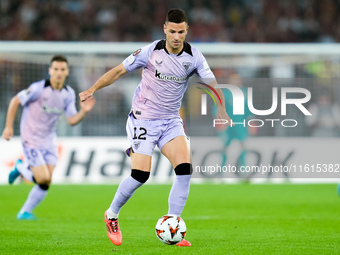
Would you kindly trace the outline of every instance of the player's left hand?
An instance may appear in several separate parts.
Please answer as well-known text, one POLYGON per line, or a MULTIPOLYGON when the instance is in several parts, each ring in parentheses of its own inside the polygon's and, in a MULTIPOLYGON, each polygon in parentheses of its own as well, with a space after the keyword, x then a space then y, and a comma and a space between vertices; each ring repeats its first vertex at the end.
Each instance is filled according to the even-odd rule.
POLYGON ((215 127, 220 131, 226 130, 229 126, 234 126, 234 124, 231 125, 231 119, 227 113, 225 107, 221 106, 219 106, 218 105, 217 110, 216 118, 219 119, 225 120, 226 124, 221 124, 215 127))
POLYGON ((5 140, 9 141, 11 137, 12 139, 14 136, 14 132, 12 127, 5 127, 4 132, 3 130, 2 136, 5 140))
POLYGON ((92 110, 96 102, 95 98, 92 96, 88 98, 84 101, 81 101, 80 104, 81 107, 86 113, 92 110))
POLYGON ((83 102, 87 100, 87 99, 92 97, 93 96, 93 92, 89 89, 87 90, 86 90, 80 93, 79 94, 80 101, 83 102))

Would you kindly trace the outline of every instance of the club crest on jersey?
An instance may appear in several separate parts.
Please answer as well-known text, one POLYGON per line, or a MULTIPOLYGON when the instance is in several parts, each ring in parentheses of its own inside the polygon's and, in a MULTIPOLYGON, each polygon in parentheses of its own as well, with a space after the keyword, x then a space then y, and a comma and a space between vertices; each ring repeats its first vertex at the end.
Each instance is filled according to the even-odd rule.
POLYGON ((182 64, 186 70, 187 72, 189 70, 192 64, 191 62, 183 62, 182 64))
POLYGON ((141 143, 139 140, 138 142, 134 142, 134 146, 137 151, 140 146, 140 142, 141 143))

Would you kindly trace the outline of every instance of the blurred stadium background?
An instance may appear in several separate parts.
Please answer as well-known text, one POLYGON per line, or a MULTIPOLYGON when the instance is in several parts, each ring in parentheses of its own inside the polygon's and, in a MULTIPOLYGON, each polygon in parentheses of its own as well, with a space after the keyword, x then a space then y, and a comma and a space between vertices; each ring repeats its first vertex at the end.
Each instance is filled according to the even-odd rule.
MULTIPOLYGON (((277 87, 297 86, 307 88, 313 97, 305 106, 317 108, 321 100, 329 101, 328 106, 323 108, 323 117, 311 124, 297 108, 289 108, 286 118, 296 119, 300 125, 294 128, 282 128, 279 124, 274 127, 267 126, 251 130, 250 136, 257 139, 257 144, 261 144, 261 138, 288 138, 292 139, 318 137, 324 141, 335 140, 340 134, 340 89, 339 85, 340 47, 337 43, 340 39, 340 2, 335 0, 316 1, 312 0, 287 1, 269 0, 254 1, 248 0, 223 1, 219 0, 184 0, 173 2, 164 0, 130 1, 65 1, 5 0, 0 3, 0 121, 4 127, 8 104, 12 96, 33 82, 48 77, 49 60, 53 54, 62 53, 68 57, 71 73, 67 82, 78 92, 90 87, 103 73, 122 61, 132 52, 151 41, 164 38, 162 26, 166 12, 170 7, 179 7, 185 9, 188 15, 190 28, 187 41, 191 42, 203 52, 216 76, 219 83, 225 83, 231 75, 239 75, 244 86, 254 88, 254 104, 257 109, 268 109, 272 101, 271 89, 274 83, 277 87)), ((69 127, 63 118, 59 123, 58 132, 64 142, 79 143, 79 137, 105 141, 109 136, 121 140, 125 135, 125 121, 130 108, 132 95, 140 79, 140 73, 135 72, 124 76, 115 86, 108 87, 96 94, 97 105, 81 124, 73 128, 69 127)), ((200 97, 194 90, 196 86, 191 86, 185 97, 185 102, 197 101, 200 97)), ((20 114, 16 114, 15 133, 19 135, 19 126, 20 114)), ((7 144, 0 142, 2 150, 6 150, 7 144)), ((8 157, 4 157, 5 163, 9 167, 8 157)), ((273 116, 279 117, 279 108, 273 116)), ((266 119, 262 115, 256 119, 266 119)))
POLYGON ((143 1, 133 0, 124 1, 120 0, 113 1, 103 0, 98 1, 62 0, 2 0, 0 4, 1 19, 0 24, 0 40, 53 41, 151 41, 163 36, 161 25, 168 9, 174 7, 186 10, 191 28, 187 41, 202 42, 272 43, 305 42, 340 42, 339 10, 340 4, 337 0, 318 1, 314 0, 287 0, 283 1, 275 0, 233 0, 229 1, 215 0, 179 0, 175 1, 161 0, 147 0, 143 1))
MULTIPOLYGON (((89 87, 104 73, 137 49, 154 40, 164 38, 162 27, 167 9, 174 7, 184 8, 188 14, 190 27, 187 39, 203 52, 219 83, 228 83, 230 77, 237 77, 245 87, 252 87, 254 91, 254 106, 258 109, 269 109, 272 102, 271 88, 276 87, 302 87, 311 91, 311 100, 304 105, 314 114, 309 120, 295 107, 288 107, 286 116, 281 116, 280 107, 268 118, 295 119, 299 124, 293 128, 283 128, 279 125, 249 129, 249 137, 244 144, 247 152, 246 165, 296 166, 299 174, 269 172, 265 175, 255 176, 244 173, 227 175, 215 174, 203 174, 193 179, 188 202, 182 215, 188 227, 187 237, 194 245, 188 249, 180 249, 182 254, 339 254, 339 200, 335 183, 339 182, 340 120, 340 93, 339 78, 340 56, 340 0, 334 0, 142 0, 0 0, 0 130, 4 127, 7 109, 10 99, 33 82, 48 77, 49 62, 53 54, 66 54, 71 71, 67 81, 77 93, 89 87), (319 164, 327 172, 313 173, 319 164), (332 170, 332 178, 322 178, 332 170), (265 184, 247 186, 248 182, 265 184), (223 185, 236 182, 241 185, 223 185)), ((59 142, 59 161, 53 177, 53 184, 46 199, 35 211, 39 221, 18 221, 15 217, 32 186, 19 178, 13 186, 7 184, 8 174, 17 158, 23 157, 19 134, 20 111, 15 122, 15 138, 8 142, 0 138, 0 250, 0 254, 106 254, 114 252, 142 254, 178 253, 178 246, 164 246, 155 238, 154 227, 157 219, 167 211, 167 198, 174 170, 157 149, 154 153, 151 178, 147 185, 139 190, 123 209, 119 219, 124 235, 124 244, 115 248, 107 238, 102 220, 103 214, 111 200, 120 180, 130 174, 130 163, 124 151, 128 145, 125 132, 126 116, 130 109, 132 95, 140 79, 140 72, 125 75, 115 86, 110 86, 96 93, 97 104, 82 123, 72 128, 68 126, 62 116, 58 126, 59 142)), ((242 156, 242 147, 234 141, 224 152, 222 140, 213 131, 208 133, 200 116, 200 103, 201 95, 194 77, 185 96, 182 112, 187 131, 195 131, 203 140, 203 153, 193 146, 194 157, 219 164, 223 153, 227 155, 227 164, 238 165, 242 156)), ((265 120, 266 116, 252 116, 257 119, 265 120)), ((213 103, 209 102, 209 111, 213 103)))

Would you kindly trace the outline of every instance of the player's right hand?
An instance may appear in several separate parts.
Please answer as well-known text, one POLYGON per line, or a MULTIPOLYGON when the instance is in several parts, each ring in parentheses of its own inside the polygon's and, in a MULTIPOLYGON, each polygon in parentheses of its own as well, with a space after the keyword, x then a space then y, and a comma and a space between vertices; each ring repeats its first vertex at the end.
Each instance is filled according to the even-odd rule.
POLYGON ((4 132, 3 130, 2 136, 5 140, 9 141, 11 137, 15 137, 14 136, 13 128, 9 127, 5 127, 4 132))
POLYGON ((80 101, 83 102, 87 100, 89 98, 93 96, 93 93, 91 91, 87 90, 85 91, 84 91, 80 93, 79 92, 80 101))

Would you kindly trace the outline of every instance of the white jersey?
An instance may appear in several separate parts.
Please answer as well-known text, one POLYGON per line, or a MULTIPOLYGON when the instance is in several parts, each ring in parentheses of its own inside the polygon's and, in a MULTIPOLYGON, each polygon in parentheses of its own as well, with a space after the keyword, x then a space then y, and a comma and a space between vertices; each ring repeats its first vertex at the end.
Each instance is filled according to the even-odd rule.
POLYGON ((64 112, 67 117, 74 116, 77 112, 75 104, 75 92, 70 86, 66 85, 60 90, 53 89, 49 80, 41 80, 30 85, 28 89, 20 91, 17 95, 21 103, 24 108, 22 114, 20 128, 21 138, 24 146, 39 148, 48 148, 56 146, 56 124, 59 117, 64 112))
POLYGON ((210 69, 205 58, 199 50, 188 43, 184 42, 183 50, 178 54, 172 54, 168 52, 165 46, 166 40, 158 40, 136 51, 124 60, 123 64, 126 70, 130 72, 143 67, 142 79, 135 91, 132 104, 132 111, 136 118, 141 119, 170 119, 179 116, 179 110, 181 106, 181 102, 188 85, 188 81, 189 77, 196 73, 203 82, 210 82, 216 79, 210 69))

